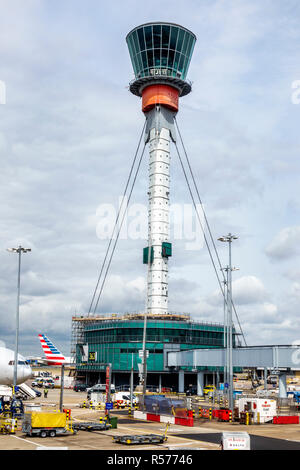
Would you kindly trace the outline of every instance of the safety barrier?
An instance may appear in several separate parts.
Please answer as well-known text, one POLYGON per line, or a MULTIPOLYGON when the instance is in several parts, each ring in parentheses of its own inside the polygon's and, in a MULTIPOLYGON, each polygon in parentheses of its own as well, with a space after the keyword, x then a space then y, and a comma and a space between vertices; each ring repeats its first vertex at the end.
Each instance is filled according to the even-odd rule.
POLYGON ((99 419, 99 423, 102 424, 107 423, 108 417, 106 416, 100 416, 99 419))
POLYGON ((232 422, 232 411, 228 409, 216 409, 218 410, 213 410, 213 414, 212 412, 213 417, 218 419, 220 421, 232 422))
POLYGON ((185 417, 180 417, 165 415, 158 415, 151 413, 147 413, 140 411, 134 411, 134 418, 139 419, 143 419, 149 421, 161 422, 180 425, 182 426, 186 426, 193 427, 194 423, 194 420, 191 411, 189 411, 187 416, 185 417))
POLYGON ((93 410, 101 410, 105 409, 105 403, 101 402, 85 401, 80 405, 81 408, 93 410))
POLYGON ((273 419, 273 424, 299 424, 299 416, 274 416, 273 419))

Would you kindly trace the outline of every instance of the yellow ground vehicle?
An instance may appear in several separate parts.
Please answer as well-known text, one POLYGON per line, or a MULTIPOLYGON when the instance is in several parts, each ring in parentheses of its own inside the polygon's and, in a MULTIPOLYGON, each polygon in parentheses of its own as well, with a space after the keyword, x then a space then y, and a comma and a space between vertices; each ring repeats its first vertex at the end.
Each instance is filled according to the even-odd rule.
POLYGON ((217 389, 216 388, 214 385, 208 385, 204 387, 203 391, 204 395, 209 394, 207 393, 213 392, 217 389))

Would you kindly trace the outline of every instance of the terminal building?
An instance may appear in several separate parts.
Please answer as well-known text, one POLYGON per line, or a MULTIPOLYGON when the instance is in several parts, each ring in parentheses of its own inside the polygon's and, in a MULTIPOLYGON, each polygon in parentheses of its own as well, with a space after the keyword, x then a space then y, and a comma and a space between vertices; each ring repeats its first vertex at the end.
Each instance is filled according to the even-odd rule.
MULTIPOLYGON (((144 314, 131 314, 113 315, 103 316, 73 316, 72 321, 72 353, 76 370, 76 381, 90 384, 105 383, 105 370, 106 364, 110 363, 112 367, 112 382, 116 386, 129 385, 131 372, 133 368, 134 385, 139 385, 139 377, 142 360, 144 314)), ((172 352, 203 348, 223 348, 224 342, 224 329, 223 325, 210 322, 198 322, 191 319, 189 315, 171 314, 157 315, 159 314, 148 315, 146 344, 147 356, 147 389, 160 389, 167 387, 178 391, 180 378, 179 368, 167 366, 167 352, 172 352)), ((223 381, 223 367, 209 367, 196 365, 197 367, 189 366, 184 369, 184 388, 192 384, 196 386, 197 372, 202 371, 206 374, 206 383, 211 383, 215 380, 223 381)), ((238 343, 238 336, 234 333, 234 344, 238 343)))

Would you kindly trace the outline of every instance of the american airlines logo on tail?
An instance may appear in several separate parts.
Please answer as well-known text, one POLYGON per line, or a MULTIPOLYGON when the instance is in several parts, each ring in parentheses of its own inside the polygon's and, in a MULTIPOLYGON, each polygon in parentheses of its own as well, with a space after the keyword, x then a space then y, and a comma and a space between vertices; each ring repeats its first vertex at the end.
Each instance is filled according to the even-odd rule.
POLYGON ((42 334, 39 334, 39 339, 41 343, 42 348, 44 352, 49 365, 51 364, 54 365, 60 365, 66 362, 64 355, 56 348, 52 342, 48 339, 46 335, 42 334))

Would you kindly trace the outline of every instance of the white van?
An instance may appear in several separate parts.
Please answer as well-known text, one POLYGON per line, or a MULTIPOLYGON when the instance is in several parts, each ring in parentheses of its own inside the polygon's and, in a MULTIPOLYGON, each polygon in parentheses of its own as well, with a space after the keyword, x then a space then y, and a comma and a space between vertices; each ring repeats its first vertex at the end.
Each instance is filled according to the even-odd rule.
MULTIPOLYGON (((115 393, 112 396, 112 401, 122 407, 123 406, 129 406, 130 404, 130 393, 128 392, 121 392, 123 391, 115 393)), ((133 404, 136 404, 138 401, 137 397, 134 393, 133 395, 133 404)))

